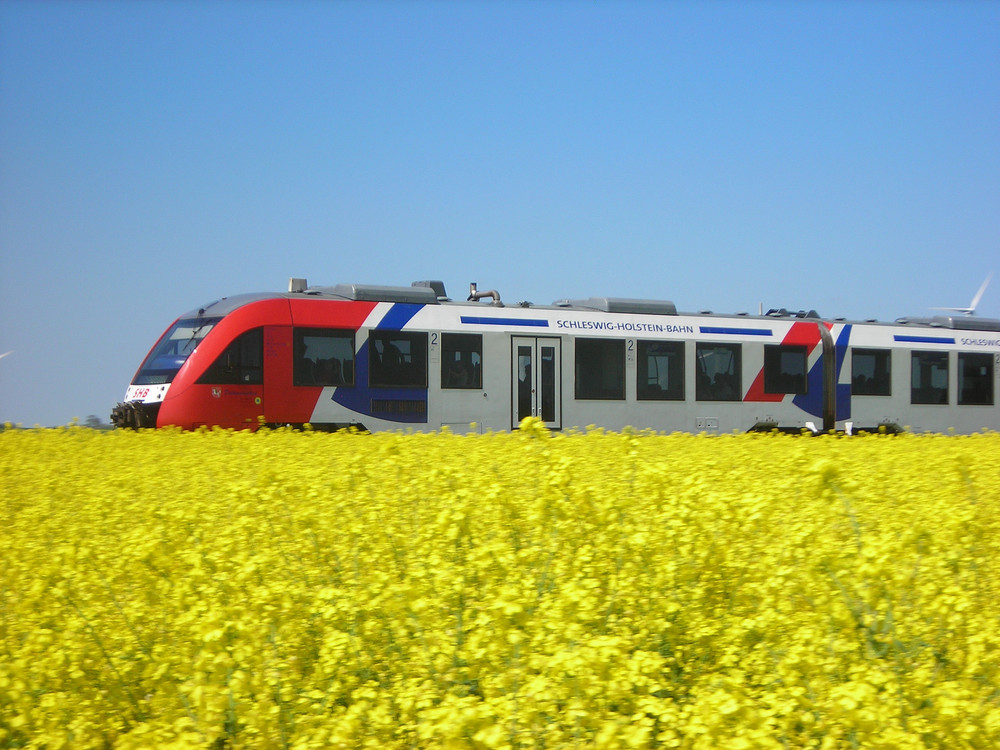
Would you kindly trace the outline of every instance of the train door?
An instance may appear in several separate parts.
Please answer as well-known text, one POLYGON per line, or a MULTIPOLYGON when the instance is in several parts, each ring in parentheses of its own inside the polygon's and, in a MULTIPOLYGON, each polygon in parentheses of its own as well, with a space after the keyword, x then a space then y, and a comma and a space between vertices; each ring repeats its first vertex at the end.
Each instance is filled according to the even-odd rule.
POLYGON ((293 387, 292 368, 292 328, 288 326, 265 326, 263 344, 264 382, 263 411, 265 422, 272 424, 309 421, 310 413, 300 414, 301 409, 296 410, 296 391, 293 387))
POLYGON ((192 415, 204 415, 209 418, 204 422, 191 420, 190 424, 193 429, 203 425, 237 429, 256 429, 260 418, 263 414, 263 355, 264 327, 256 327, 239 334, 198 378, 188 398, 192 415))
POLYGON ((561 341, 557 338, 537 337, 513 337, 512 345, 512 426, 516 427, 523 418, 530 416, 540 417, 547 427, 557 429, 561 427, 561 403, 560 382, 561 341))

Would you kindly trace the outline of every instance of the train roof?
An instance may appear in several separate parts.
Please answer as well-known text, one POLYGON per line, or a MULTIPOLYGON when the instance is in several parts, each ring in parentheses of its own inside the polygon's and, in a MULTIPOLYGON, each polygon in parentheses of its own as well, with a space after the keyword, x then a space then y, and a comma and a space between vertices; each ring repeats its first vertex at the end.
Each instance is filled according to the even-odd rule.
MULTIPOLYGON (((185 314, 183 318, 214 317, 223 316, 244 305, 265 299, 296 298, 308 297, 339 300, 422 304, 479 305, 479 299, 491 297, 495 306, 503 306, 499 293, 493 290, 481 292, 473 282, 468 300, 456 301, 447 296, 443 282, 435 280, 413 282, 410 287, 351 283, 332 286, 309 286, 304 278, 291 278, 287 292, 255 293, 225 297, 185 314)), ((584 299, 560 299, 547 306, 518 301, 515 306, 539 309, 593 311, 612 313, 676 316, 711 316, 723 318, 775 318, 858 323, 869 325, 886 325, 978 331, 1000 331, 1000 320, 969 315, 941 315, 929 317, 901 317, 892 322, 871 320, 849 321, 844 318, 826 318, 811 310, 790 311, 784 308, 776 308, 760 315, 751 315, 746 313, 716 314, 706 310, 693 313, 679 313, 673 301, 609 297, 592 297, 584 299)))

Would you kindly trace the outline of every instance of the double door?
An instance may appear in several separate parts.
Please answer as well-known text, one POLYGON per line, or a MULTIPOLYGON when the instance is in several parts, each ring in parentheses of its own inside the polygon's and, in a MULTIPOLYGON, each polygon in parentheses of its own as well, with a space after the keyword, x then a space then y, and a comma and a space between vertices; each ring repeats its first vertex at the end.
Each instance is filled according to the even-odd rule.
POLYGON ((559 338, 539 337, 512 337, 512 426, 516 427, 524 417, 538 417, 550 428, 561 428, 561 384, 560 368, 561 356, 561 342, 559 338))

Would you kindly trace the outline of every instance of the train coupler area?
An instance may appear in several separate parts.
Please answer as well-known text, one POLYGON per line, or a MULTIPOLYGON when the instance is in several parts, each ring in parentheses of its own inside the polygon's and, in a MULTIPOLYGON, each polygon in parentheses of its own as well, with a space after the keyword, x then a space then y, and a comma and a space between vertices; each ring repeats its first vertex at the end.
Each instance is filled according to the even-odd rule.
POLYGON ((128 429, 151 428, 156 426, 156 419, 159 408, 159 403, 147 404, 138 401, 119 403, 112 408, 110 420, 116 427, 128 429))

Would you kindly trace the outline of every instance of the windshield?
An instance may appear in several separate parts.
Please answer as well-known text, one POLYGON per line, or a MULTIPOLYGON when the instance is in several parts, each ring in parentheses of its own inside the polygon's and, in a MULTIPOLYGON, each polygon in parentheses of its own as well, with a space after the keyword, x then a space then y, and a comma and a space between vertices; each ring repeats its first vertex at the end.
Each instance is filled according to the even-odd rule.
POLYGON ((143 362, 133 381, 133 385, 149 385, 169 383, 189 356, 201 341, 221 318, 199 318, 179 320, 171 327, 143 362))

